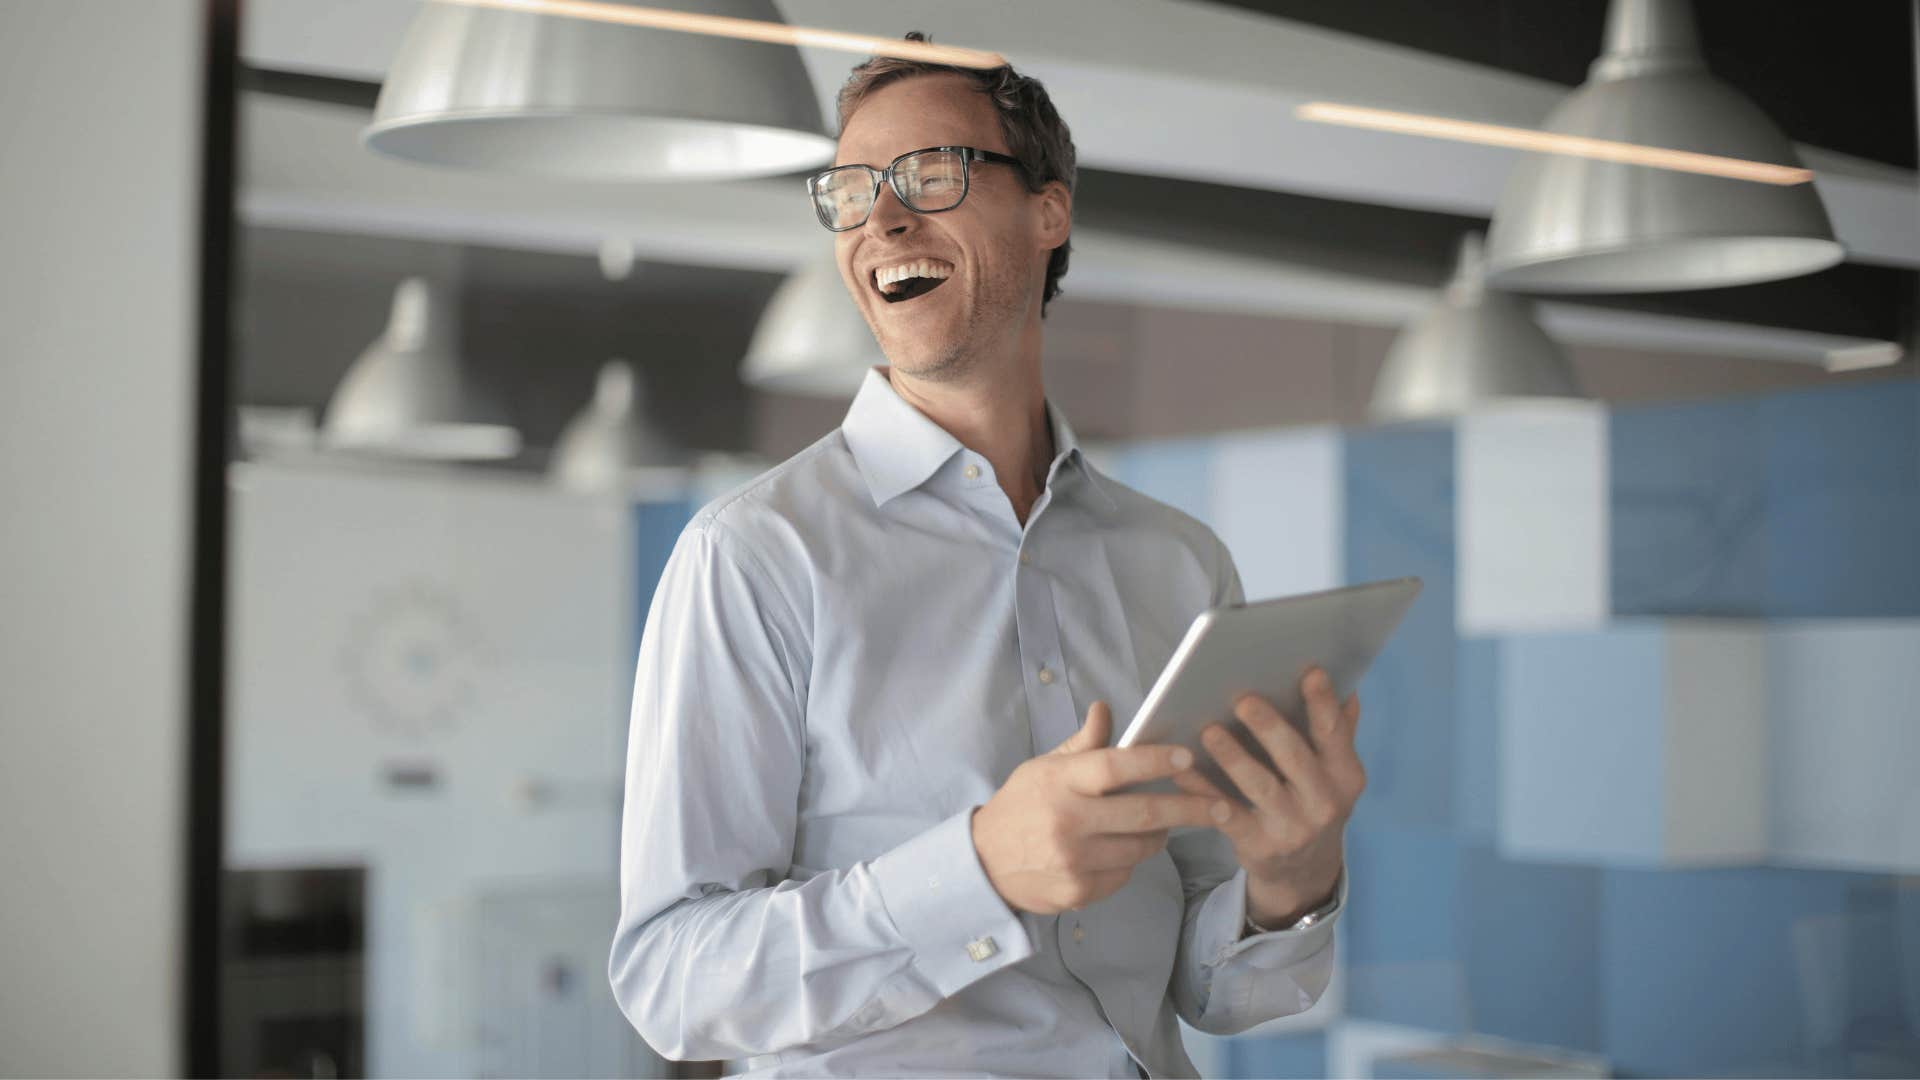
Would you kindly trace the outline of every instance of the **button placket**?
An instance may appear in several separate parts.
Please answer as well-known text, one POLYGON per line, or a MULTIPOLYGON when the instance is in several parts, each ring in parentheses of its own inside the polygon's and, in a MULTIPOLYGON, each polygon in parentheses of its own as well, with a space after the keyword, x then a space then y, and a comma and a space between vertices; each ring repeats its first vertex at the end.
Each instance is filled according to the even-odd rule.
POLYGON ((1066 684, 1057 617, 1047 576, 1040 573, 1014 573, 1017 645, 1023 668, 1032 738, 1036 749, 1050 749, 1074 733, 1080 725, 1066 684))

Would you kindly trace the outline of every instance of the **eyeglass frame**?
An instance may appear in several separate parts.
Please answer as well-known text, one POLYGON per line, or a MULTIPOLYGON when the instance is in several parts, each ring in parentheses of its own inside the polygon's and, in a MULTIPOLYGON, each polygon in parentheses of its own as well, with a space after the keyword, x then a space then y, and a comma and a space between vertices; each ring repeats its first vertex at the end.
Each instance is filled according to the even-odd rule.
POLYGON ((878 205, 878 192, 883 181, 887 184, 903 207, 914 213, 924 215, 950 211, 962 205, 970 192, 972 163, 977 160, 1014 166, 1025 172, 1025 165, 1020 159, 999 152, 964 146, 933 146, 910 151, 897 156, 883 170, 861 163, 852 163, 823 170, 807 178, 807 190, 818 220, 831 232, 840 233, 863 227, 870 218, 872 210, 878 205), (950 152, 959 154, 962 162, 962 187, 960 195, 953 205, 936 210, 920 210, 912 205, 898 186, 897 167, 904 159, 929 152, 950 152), (822 179, 832 173, 857 169, 866 170, 872 182, 868 211, 858 223, 841 227, 832 225, 819 200, 816 187, 822 179))

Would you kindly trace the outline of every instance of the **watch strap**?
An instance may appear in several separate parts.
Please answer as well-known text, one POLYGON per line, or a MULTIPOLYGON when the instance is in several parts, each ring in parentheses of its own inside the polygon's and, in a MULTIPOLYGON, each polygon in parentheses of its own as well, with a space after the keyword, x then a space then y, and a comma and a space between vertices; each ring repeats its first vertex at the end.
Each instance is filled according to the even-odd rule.
POLYGON ((1339 909, 1341 892, 1344 884, 1345 872, 1343 867, 1329 899, 1323 904, 1304 915, 1290 926, 1279 928, 1270 928, 1262 927, 1251 919, 1250 915, 1243 914, 1244 933, 1259 934, 1306 929, 1323 921, 1339 909))

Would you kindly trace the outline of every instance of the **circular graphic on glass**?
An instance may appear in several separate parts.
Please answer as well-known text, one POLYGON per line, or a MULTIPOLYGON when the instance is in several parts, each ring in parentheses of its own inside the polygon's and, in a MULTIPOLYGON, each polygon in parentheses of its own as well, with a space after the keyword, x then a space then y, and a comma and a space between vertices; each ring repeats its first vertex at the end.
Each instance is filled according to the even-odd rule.
POLYGON ((370 608, 352 622, 341 656, 350 700, 380 730, 395 735, 418 737, 444 734, 454 730, 476 697, 476 681, 483 666, 480 638, 449 588, 418 580, 379 594, 370 608))

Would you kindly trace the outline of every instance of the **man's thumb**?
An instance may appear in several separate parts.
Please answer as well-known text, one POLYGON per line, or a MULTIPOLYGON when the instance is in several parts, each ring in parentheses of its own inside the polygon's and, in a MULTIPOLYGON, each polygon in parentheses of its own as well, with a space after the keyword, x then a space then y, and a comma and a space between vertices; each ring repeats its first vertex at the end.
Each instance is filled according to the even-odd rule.
POLYGON ((1076 752, 1108 747, 1111 735, 1111 709, 1105 701, 1096 701, 1089 709, 1083 725, 1072 735, 1058 746, 1055 752, 1064 753, 1076 752))

